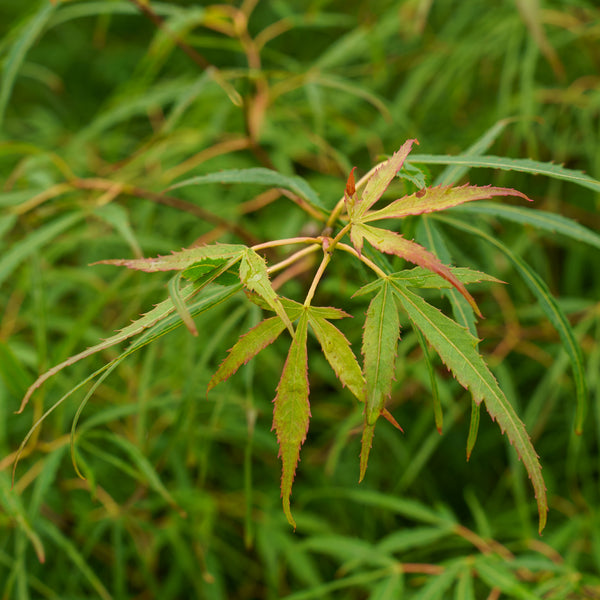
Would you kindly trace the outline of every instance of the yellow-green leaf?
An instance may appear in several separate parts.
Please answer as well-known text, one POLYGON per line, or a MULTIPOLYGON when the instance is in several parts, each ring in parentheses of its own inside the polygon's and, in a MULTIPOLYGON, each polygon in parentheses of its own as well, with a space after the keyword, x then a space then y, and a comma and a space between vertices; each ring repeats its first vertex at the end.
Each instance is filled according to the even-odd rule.
POLYGON ((269 279, 266 263, 263 258, 248 247, 242 257, 240 268, 240 280, 248 290, 256 293, 263 298, 282 320, 292 335, 294 335, 294 330, 291 322, 282 304, 280 299, 273 288, 269 279))
POLYGON ((388 283, 386 281, 372 300, 367 311, 364 327, 362 351, 364 358, 364 375, 366 383, 366 406, 365 413, 367 425, 374 425, 383 410, 385 401, 391 394, 392 383, 394 376, 396 352, 400 329, 398 311, 388 283))
POLYGON ((441 262, 434 254, 418 244, 392 231, 361 224, 357 224, 352 227, 351 234, 365 239, 377 249, 385 253, 397 255, 412 263, 422 267, 439 275, 454 286, 467 300, 477 314, 481 314, 474 299, 459 279, 454 275, 449 267, 441 262))
POLYGON ((323 317, 313 314, 313 307, 309 307, 309 322, 320 344, 325 357, 343 386, 347 387, 358 400, 365 402, 365 381, 360 367, 347 339, 341 331, 323 317))
POLYGON ((523 424, 477 350, 477 339, 465 328, 456 323, 420 297, 392 280, 391 285, 396 296, 412 322, 419 329, 460 383, 470 391, 476 403, 485 402, 486 409, 490 415, 507 435, 526 468, 533 485, 538 507, 540 532, 545 526, 548 507, 544 482, 538 457, 523 424))
POLYGON ((281 376, 274 401, 274 410, 273 427, 276 432, 279 445, 279 454, 282 464, 281 492, 284 512, 289 523, 295 528, 296 524, 291 514, 290 501, 291 490, 299 457, 300 449, 306 438, 310 416, 309 393, 309 386, 307 372, 307 332, 308 314, 305 310, 300 317, 281 376))
POLYGON ((464 185, 459 187, 445 186, 437 186, 424 189, 394 201, 382 209, 367 214, 360 220, 364 223, 378 220, 402 218, 411 215, 417 215, 444 210, 474 200, 488 199, 494 196, 518 196, 530 200, 526 195, 513 189, 488 186, 481 187, 477 186, 464 185))
POLYGON ((285 325, 279 317, 272 317, 264 320, 242 336, 230 350, 228 355, 223 361, 216 372, 209 381, 207 391, 209 391, 217 385, 230 377, 244 364, 245 364, 267 346, 275 341, 285 328, 285 325))
POLYGON ((354 213, 350 218, 360 219, 366 212, 372 206, 379 200, 397 173, 401 168, 412 147, 416 140, 410 139, 405 142, 403 146, 386 161, 380 165, 369 179, 364 189, 356 201, 354 213))

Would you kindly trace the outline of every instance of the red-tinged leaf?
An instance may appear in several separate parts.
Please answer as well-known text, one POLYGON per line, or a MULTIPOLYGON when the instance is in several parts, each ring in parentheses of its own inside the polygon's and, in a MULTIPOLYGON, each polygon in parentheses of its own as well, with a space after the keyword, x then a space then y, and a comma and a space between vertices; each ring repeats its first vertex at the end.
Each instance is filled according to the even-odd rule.
POLYGON ((356 201, 356 193, 354 172, 357 167, 353 167, 350 173, 346 184, 344 196, 344 200, 347 214, 351 216, 353 215, 353 212, 356 201))
POLYGON ((478 341, 470 332, 429 304, 419 296, 396 282, 390 281, 392 289, 414 325, 419 328, 425 337, 457 379, 464 387, 469 389, 476 403, 484 402, 488 412, 506 434, 523 462, 532 482, 538 507, 540 533, 545 526, 548 507, 544 482, 538 457, 522 422, 500 388, 497 382, 477 350, 478 341))
POLYGON ((358 219, 379 200, 397 173, 401 168, 406 158, 410 152, 414 143, 419 143, 414 138, 406 141, 402 147, 390 158, 378 167, 368 181, 364 189, 360 194, 355 206, 354 218, 358 219))
POLYGON ((247 289, 258 294, 271 307, 284 323, 293 337, 294 331, 291 321, 286 312, 282 304, 280 299, 273 288, 269 279, 266 263, 263 258, 250 248, 246 248, 241 260, 240 267, 240 279, 247 289))
POLYGON ((454 275, 449 267, 445 265, 432 253, 415 242, 407 239, 397 233, 367 225, 358 224, 352 227, 352 231, 357 230, 358 234, 366 239, 377 249, 383 252, 397 255, 412 263, 436 273, 454 286, 466 299, 478 315, 481 315, 478 307, 473 298, 461 281, 454 275))
POLYGON ((285 325, 279 317, 272 317, 264 320, 239 338, 238 342, 229 350, 228 356, 223 361, 216 372, 209 381, 207 392, 230 377, 244 364, 245 364, 262 350, 275 341, 285 328, 285 325))
POLYGON ((365 475, 368 464, 368 459, 372 445, 373 435, 374 437, 375 424, 370 425, 365 423, 363 428, 363 432, 361 442, 360 464, 359 477, 359 483, 362 482, 365 475))
POLYGON ((343 386, 347 387, 359 401, 365 402, 365 381, 360 367, 347 339, 340 330, 323 318, 313 314, 314 308, 309 307, 309 322, 320 344, 326 359, 341 382, 343 386))
POLYGON ((276 432, 279 445, 279 455, 282 461, 281 493, 284 512, 289 523, 295 528, 296 524, 291 514, 290 501, 291 490, 299 457, 300 449, 306 438, 310 416, 309 393, 309 386, 307 374, 307 334, 308 312, 304 311, 299 320, 282 373, 277 389, 277 394, 274 400, 274 409, 273 428, 276 432))
POLYGON ((403 429, 396 420, 393 416, 388 410, 384 408, 382 412, 382 416, 391 424, 397 429, 401 432, 404 433, 403 429))
POLYGON ((247 250, 246 246, 241 245, 223 244, 217 244, 185 249, 178 252, 174 252, 170 255, 153 258, 135 259, 125 259, 103 260, 92 264, 106 264, 120 266, 125 266, 131 269, 139 270, 147 272, 151 272, 175 270, 184 270, 205 259, 231 259, 237 257, 241 258, 243 253, 247 250))
POLYGON ((367 311, 364 328, 362 351, 364 358, 364 375, 366 383, 366 406, 365 413, 367 425, 374 425, 383 410, 386 398, 390 397, 394 375, 397 344, 400 330, 398 311, 391 290, 386 282, 371 302, 367 311))
POLYGON ((364 223, 384 219, 401 218, 411 215, 418 215, 443 210, 471 201, 491 198, 495 196, 518 196, 526 200, 531 201, 526 195, 513 189, 488 186, 481 187, 467 185, 458 187, 446 186, 439 186, 428 188, 396 200, 392 202, 387 206, 379 210, 367 214, 360 220, 364 223))

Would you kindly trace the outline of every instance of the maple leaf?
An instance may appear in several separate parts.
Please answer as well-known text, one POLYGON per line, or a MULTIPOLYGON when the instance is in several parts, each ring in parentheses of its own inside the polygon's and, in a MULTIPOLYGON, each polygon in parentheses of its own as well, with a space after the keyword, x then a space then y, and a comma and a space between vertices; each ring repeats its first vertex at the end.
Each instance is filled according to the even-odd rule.
POLYGON ((274 402, 273 428, 276 432, 279 445, 279 453, 282 463, 281 494, 284 512, 289 523, 295 528, 296 524, 291 513, 290 500, 292 486, 299 457, 300 449, 306 438, 310 416, 309 393, 309 386, 307 374, 307 334, 308 312, 304 311, 300 317, 288 354, 277 389, 277 393, 274 402))
POLYGON ((466 299, 479 316, 481 314, 475 301, 462 282, 454 275, 449 267, 445 265, 432 253, 418 244, 392 231, 362 224, 357 224, 352 227, 351 234, 353 243, 358 252, 362 251, 363 239, 368 240, 371 245, 382 252, 396 255, 412 263, 425 268, 439 275, 454 286, 466 299))
POLYGON ((396 297, 412 322, 422 333, 460 383, 471 392, 474 401, 479 404, 483 401, 489 414, 506 434, 520 457, 532 482, 538 506, 540 533, 545 526, 548 507, 545 486, 543 481, 539 459, 522 422, 502 391, 477 349, 478 340, 469 331, 399 283, 392 280, 390 284, 396 297))
POLYGON ((472 186, 467 184, 459 187, 445 186, 437 186, 424 189, 394 201, 381 209, 367 213, 361 220, 362 223, 386 219, 397 219, 412 215, 419 215, 443 210, 474 200, 488 199, 494 196, 518 196, 530 201, 526 195, 513 189, 488 186, 472 186))

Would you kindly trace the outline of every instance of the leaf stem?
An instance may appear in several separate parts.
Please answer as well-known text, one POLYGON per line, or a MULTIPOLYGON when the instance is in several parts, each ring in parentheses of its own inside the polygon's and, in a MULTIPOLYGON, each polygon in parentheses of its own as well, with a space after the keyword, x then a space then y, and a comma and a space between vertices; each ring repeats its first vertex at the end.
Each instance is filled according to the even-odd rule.
POLYGON ((304 302, 304 306, 306 307, 310 306, 310 304, 314 295, 319 282, 320 281, 325 270, 331 259, 331 249, 324 244, 323 249, 324 251, 324 255, 320 265, 316 272, 304 302))
POLYGON ((279 246, 304 243, 309 243, 313 244, 316 243, 320 244, 323 239, 320 235, 319 237, 302 237, 290 238, 261 243, 252 246, 251 249, 256 251, 279 246))
POLYGON ((267 268, 268 273, 270 274, 280 270, 292 264, 297 261, 303 257, 312 253, 321 248, 320 244, 315 243, 315 244, 296 252, 280 262, 267 268))

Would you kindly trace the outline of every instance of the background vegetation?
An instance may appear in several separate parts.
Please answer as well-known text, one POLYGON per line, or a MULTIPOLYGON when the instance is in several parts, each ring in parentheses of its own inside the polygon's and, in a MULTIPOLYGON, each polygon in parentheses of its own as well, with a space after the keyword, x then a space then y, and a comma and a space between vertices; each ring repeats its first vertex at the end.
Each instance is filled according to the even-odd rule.
MULTIPOLYGON (((497 427, 483 414, 478 441, 468 464, 465 457, 471 398, 436 362, 444 420, 443 436, 435 428, 429 375, 415 334, 404 328, 390 409, 406 433, 380 423, 365 480, 358 486, 361 409, 330 372, 316 345, 310 357, 312 422, 294 487, 295 534, 281 511, 276 440, 271 430, 272 401, 287 347, 276 343, 206 398, 206 383, 241 331, 258 321, 260 312, 240 296, 197 320, 198 340, 181 327, 127 359, 100 385, 83 413, 74 439, 85 481, 77 477, 69 456, 70 426, 85 389, 54 412, 30 441, 11 488, 14 453, 34 421, 68 390, 118 354, 113 349, 69 367, 35 394, 24 415, 13 414, 35 376, 124 326, 165 297, 167 277, 87 265, 101 259, 162 254, 205 241, 252 243, 314 231, 315 223, 278 190, 254 185, 208 185, 160 193, 180 179, 226 169, 262 166, 305 178, 330 208, 339 200, 352 165, 362 173, 409 138, 418 137, 422 154, 459 154, 483 138, 488 154, 561 163, 600 179, 600 10, 593 1, 339 1, 150 2, 108 0, 16 2, 0 0, 0 208, 0 587, 4 598, 398 598, 600 598, 600 452, 599 248, 531 227, 454 209, 453 217, 468 220, 503 242, 540 274, 572 322, 583 353, 591 399, 582 436, 574 435, 575 388, 561 340, 508 260, 490 245, 441 223, 447 262, 485 270, 509 284, 481 286, 475 296, 486 318, 479 323, 481 350, 529 429, 543 465, 550 505, 547 529, 538 537, 534 502, 524 470, 497 427)), ((598 232, 598 192, 562 180, 512 171, 473 169, 460 180, 513 187, 533 198, 537 208, 568 216, 598 232)), ((364 280, 353 270, 326 281, 318 302, 366 311, 365 297, 346 300, 364 280)), ((316 265, 307 263, 284 288, 290 297, 304 293, 316 265)), ((351 340, 360 340, 360 323, 348 322, 344 331, 351 340)), ((404 233, 419 231, 416 217, 404 233)), ((430 164, 432 179, 443 169, 430 164)))

